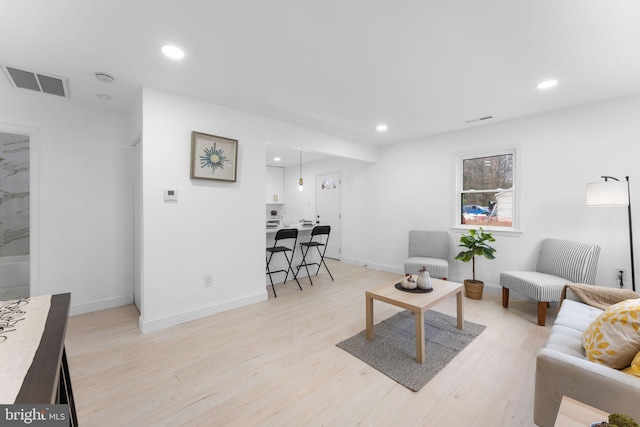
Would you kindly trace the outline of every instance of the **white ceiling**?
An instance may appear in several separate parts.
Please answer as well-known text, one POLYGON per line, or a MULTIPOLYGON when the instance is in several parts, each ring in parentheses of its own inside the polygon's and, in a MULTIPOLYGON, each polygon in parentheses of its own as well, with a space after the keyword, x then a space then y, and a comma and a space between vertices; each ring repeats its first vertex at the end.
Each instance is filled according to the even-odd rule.
MULTIPOLYGON (((72 102, 129 112, 143 85, 183 94, 314 129, 339 137, 376 145, 393 143, 457 129, 613 98, 640 92, 640 1, 631 0, 395 0, 180 0, 113 0, 100 2, 83 0, 26 0, 0 2, 0 64, 68 77, 72 102), (165 59, 159 49, 167 42, 182 47, 187 55, 181 63, 165 59), (551 78, 559 80, 557 88, 542 92, 535 89, 537 82, 551 78), (95 80, 94 72, 106 72, 116 77, 110 85, 95 80), (390 127, 386 133, 376 132, 375 125, 384 122, 390 127), (469 124, 464 121, 490 115, 493 119, 469 124), (97 98, 98 92, 112 96, 110 102, 97 98)), ((0 85, 10 84, 0 76, 0 85)))
POLYGON ((301 159, 303 164, 315 162, 331 157, 330 155, 323 153, 307 151, 302 151, 302 160, 301 157, 301 150, 280 146, 273 144, 266 144, 266 164, 269 166, 285 167, 297 165, 300 165, 301 159), (281 160, 275 160, 275 158, 279 158, 281 160))

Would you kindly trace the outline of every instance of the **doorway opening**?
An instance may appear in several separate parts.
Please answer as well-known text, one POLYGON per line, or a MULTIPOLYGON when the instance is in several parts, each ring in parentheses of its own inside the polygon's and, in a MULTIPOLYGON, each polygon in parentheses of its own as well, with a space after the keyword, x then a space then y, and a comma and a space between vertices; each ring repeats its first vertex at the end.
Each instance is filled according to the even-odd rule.
POLYGON ((0 132, 0 166, 1 170, 0 179, 0 300, 5 300, 30 297, 30 257, 31 251, 30 238, 31 234, 30 221, 30 170, 31 166, 30 141, 30 136, 17 133, 0 132))

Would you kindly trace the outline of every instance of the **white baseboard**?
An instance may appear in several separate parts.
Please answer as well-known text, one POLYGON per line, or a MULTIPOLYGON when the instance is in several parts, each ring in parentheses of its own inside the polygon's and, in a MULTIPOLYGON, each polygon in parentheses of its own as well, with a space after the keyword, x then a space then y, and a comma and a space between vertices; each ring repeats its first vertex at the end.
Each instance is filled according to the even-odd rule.
POLYGON ((502 293, 502 287, 498 285, 494 284, 485 283, 484 290, 486 293, 494 295, 501 295, 502 293))
MULTIPOLYGON (((96 301, 78 304, 71 304, 69 311, 69 315, 72 316, 92 312, 116 307, 131 304, 133 303, 133 294, 117 297, 96 301)), ((73 294, 72 296, 72 302, 73 300, 73 294)))
POLYGON ((354 265, 357 265, 382 271, 404 275, 404 269, 392 266, 380 264, 373 264, 365 260, 346 258, 342 257, 340 261, 343 262, 354 265))
POLYGON ((266 290, 257 293, 246 295, 240 298, 217 302, 213 304, 201 306, 194 309, 176 313, 153 319, 144 319, 140 315, 139 324, 139 328, 143 334, 153 332, 183 323, 232 309, 263 301, 268 298, 267 294, 266 290))

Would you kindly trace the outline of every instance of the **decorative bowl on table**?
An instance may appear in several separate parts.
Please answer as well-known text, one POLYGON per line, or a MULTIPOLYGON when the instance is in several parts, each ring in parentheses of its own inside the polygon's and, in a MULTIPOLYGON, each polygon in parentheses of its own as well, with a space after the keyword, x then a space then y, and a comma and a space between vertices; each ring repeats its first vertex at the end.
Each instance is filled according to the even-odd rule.
POLYGON ((395 288, 402 291, 406 292, 415 293, 426 293, 431 292, 434 288, 424 289, 419 288, 415 278, 411 275, 407 274, 401 281, 395 284, 395 288))

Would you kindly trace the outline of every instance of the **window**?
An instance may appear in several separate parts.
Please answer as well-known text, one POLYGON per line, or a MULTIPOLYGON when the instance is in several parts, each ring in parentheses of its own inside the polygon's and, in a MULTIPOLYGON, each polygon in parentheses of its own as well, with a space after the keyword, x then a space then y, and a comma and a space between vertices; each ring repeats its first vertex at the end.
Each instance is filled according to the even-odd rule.
POLYGON ((505 230, 517 230, 517 204, 515 187, 516 149, 507 149, 498 151, 459 155, 457 170, 457 202, 455 210, 456 219, 454 223, 457 227, 468 228, 476 228, 481 226, 488 229, 505 230))
POLYGON ((333 179, 327 178, 322 182, 321 189, 334 189, 337 187, 333 179))

